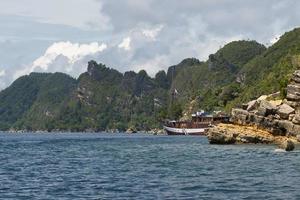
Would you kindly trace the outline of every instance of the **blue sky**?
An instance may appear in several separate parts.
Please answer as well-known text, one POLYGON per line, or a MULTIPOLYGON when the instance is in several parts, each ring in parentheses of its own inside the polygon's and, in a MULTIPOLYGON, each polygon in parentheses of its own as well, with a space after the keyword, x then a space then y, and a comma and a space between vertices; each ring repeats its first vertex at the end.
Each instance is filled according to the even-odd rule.
POLYGON ((281 1, 269 0, 252 1, 248 0, 187 0, 183 1, 175 0, 70 0, 0 0, 0 89, 4 88, 17 78, 34 71, 43 72, 51 72, 60 71, 70 74, 75 77, 86 70, 86 64, 91 59, 104 63, 108 66, 122 71, 146 69, 149 74, 153 76, 156 72, 178 62, 187 57, 194 57, 204 60, 226 43, 233 40, 252 39, 267 45, 274 43, 280 34, 300 26, 300 2, 295 0, 285 0, 281 1))

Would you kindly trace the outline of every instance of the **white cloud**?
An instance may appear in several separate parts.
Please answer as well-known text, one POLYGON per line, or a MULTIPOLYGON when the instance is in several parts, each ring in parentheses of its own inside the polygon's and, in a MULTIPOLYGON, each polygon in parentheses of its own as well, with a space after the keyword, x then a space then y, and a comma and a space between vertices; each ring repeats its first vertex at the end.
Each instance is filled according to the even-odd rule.
POLYGON ((0 77, 1 77, 5 76, 6 72, 4 69, 2 70, 0 70, 0 77))
POLYGON ((44 1, 38 0, 12 0, 6 1, 0 0, 0 7, 5 9, 0 9, 0 41, 0 65, 5 65, 5 76, 0 78, 8 85, 16 78, 32 71, 45 72, 51 72, 60 71, 76 76, 85 71, 88 59, 94 59, 118 70, 122 71, 146 69, 153 76, 158 70, 165 69, 169 66, 178 63, 183 59, 189 57, 195 57, 205 61, 210 53, 214 53, 227 42, 239 39, 253 39, 263 43, 274 43, 279 35, 300 25, 300 1, 289 0, 283 1, 270 0, 256 1, 210 0, 168 1, 150 0, 146 1, 136 0, 48 0, 44 1), (101 44, 95 45, 87 44, 93 41, 104 41, 108 45, 106 51, 98 51, 101 44), (86 46, 74 43, 58 43, 54 45, 54 41, 69 41, 86 43, 86 46), (232 11, 232 7, 239 8, 232 11))
POLYGON ((89 44, 72 43, 68 41, 66 42, 57 42, 51 45, 42 56, 33 61, 32 65, 29 65, 18 70, 14 74, 14 78, 17 78, 23 75, 30 73, 34 71, 40 71, 51 72, 54 70, 50 68, 54 65, 56 70, 66 72, 72 72, 74 64, 79 61, 83 60, 85 57, 93 55, 97 53, 101 52, 107 48, 107 45, 104 43, 93 42, 89 44), (57 66, 57 62, 61 64, 61 66, 57 66), (60 63, 64 60, 64 64, 60 63))
MULTIPOLYGON (((166 63, 169 63, 170 61, 168 57, 169 56, 164 55, 160 55, 150 60, 142 61, 138 61, 138 63, 133 63, 133 68, 130 70, 133 70, 137 72, 142 69, 146 70, 149 75, 153 77, 154 77, 157 72, 168 66, 166 66, 166 63)), ((174 64, 176 64, 175 62, 174 64)))
POLYGON ((164 27, 163 25, 159 25, 159 26, 152 29, 146 29, 142 30, 142 34, 146 37, 147 37, 153 40, 156 40, 156 38, 159 33, 163 28, 164 27))
POLYGON ((120 44, 117 46, 121 49, 125 49, 123 50, 129 51, 131 48, 131 38, 129 37, 125 37, 127 38, 124 38, 120 44))
POLYGON ((269 41, 271 45, 272 45, 277 42, 280 38, 280 35, 276 35, 272 38, 271 39, 270 41, 269 41))
POLYGON ((88 44, 83 44, 67 42, 57 42, 59 43, 55 43, 48 48, 43 56, 40 57, 33 62, 33 69, 37 67, 41 67, 42 69, 47 70, 48 66, 60 55, 64 56, 68 58, 70 64, 74 64, 77 61, 88 55, 94 54, 102 51, 106 49, 107 45, 103 43, 101 44, 95 42, 88 44))

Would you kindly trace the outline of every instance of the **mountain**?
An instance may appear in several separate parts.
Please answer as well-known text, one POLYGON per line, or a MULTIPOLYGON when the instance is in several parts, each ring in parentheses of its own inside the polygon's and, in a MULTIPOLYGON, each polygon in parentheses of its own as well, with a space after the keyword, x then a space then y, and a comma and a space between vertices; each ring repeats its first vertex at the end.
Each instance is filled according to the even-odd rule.
POLYGON ((239 85, 236 81, 238 75, 243 66, 257 56, 263 53, 266 49, 264 46, 254 41, 235 41, 226 45, 214 54, 210 55, 208 60, 205 62, 196 62, 195 64, 184 67, 180 71, 176 76, 172 82, 172 88, 176 88, 179 92, 178 99, 179 102, 187 107, 191 106, 188 102, 193 102, 192 108, 189 108, 190 112, 195 111, 201 108, 208 110, 222 109, 230 100, 235 98, 238 94, 239 85))
POLYGON ((167 119, 188 118, 192 112, 202 109, 210 111, 217 110, 229 111, 232 107, 240 105, 244 102, 264 94, 279 91, 283 97, 286 93, 284 89, 293 71, 300 66, 300 29, 295 29, 286 33, 273 45, 268 48, 254 41, 237 41, 231 42, 221 48, 214 54, 210 55, 207 61, 203 62, 195 58, 188 58, 179 63, 168 68, 167 72, 159 71, 153 78, 148 75, 146 71, 142 70, 137 73, 132 71, 121 73, 102 64, 91 60, 88 64, 87 71, 75 79, 63 73, 34 73, 21 77, 6 89, 0 92, 0 130, 12 129, 21 130, 41 130, 98 131, 110 129, 125 130, 129 128, 141 130, 147 130, 161 127, 161 121, 167 119))
POLYGON ((161 113, 165 109, 167 98, 167 91, 168 83, 166 73, 160 72, 153 78, 149 77, 146 71, 142 70, 137 73, 131 71, 123 74, 102 64, 99 64, 94 61, 89 61, 87 72, 81 74, 77 80, 65 74, 59 73, 52 74, 34 73, 17 79, 11 86, 0 93, 1 98, 0 127, 3 131, 12 128, 19 130, 62 130, 79 131, 90 130, 97 131, 109 129, 115 129, 126 130, 129 126, 143 130, 147 130, 154 127, 158 127, 161 113))

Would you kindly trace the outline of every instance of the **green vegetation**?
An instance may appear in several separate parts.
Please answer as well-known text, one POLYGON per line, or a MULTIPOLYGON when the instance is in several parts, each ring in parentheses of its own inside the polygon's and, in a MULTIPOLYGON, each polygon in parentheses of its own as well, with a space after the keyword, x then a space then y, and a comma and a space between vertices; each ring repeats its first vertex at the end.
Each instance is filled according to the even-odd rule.
POLYGON ((142 70, 138 73, 130 71, 123 74, 102 64, 98 64, 94 61, 89 62, 87 71, 77 79, 61 73, 35 73, 19 78, 8 88, 0 92, 0 130, 12 129, 23 130, 63 130, 78 131, 91 130, 98 131, 110 129, 124 130, 129 129, 146 130, 161 127, 161 122, 165 119, 179 119, 185 114, 190 114, 201 109, 209 111, 216 110, 224 110, 228 111, 233 107, 264 94, 280 91, 283 97, 285 96, 285 88, 293 71, 300 67, 300 29, 295 29, 282 36, 278 42, 268 48, 254 41, 235 41, 228 44, 210 56, 206 62, 201 62, 194 58, 187 58, 177 65, 169 67, 168 71, 159 71, 154 78, 149 77, 146 71, 142 70))

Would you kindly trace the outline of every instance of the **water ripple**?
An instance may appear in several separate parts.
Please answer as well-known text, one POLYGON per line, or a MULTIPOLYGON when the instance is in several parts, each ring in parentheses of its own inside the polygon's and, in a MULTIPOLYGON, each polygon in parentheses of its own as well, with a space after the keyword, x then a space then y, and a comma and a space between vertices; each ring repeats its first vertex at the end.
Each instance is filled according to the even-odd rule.
POLYGON ((0 157, 1 161, 0 174, 0 199, 173 199, 266 199, 299 199, 300 161, 299 151, 277 153, 274 146, 258 145, 231 145, 225 146, 209 145, 205 137, 174 137, 162 136, 90 134, 0 134, 0 157))

